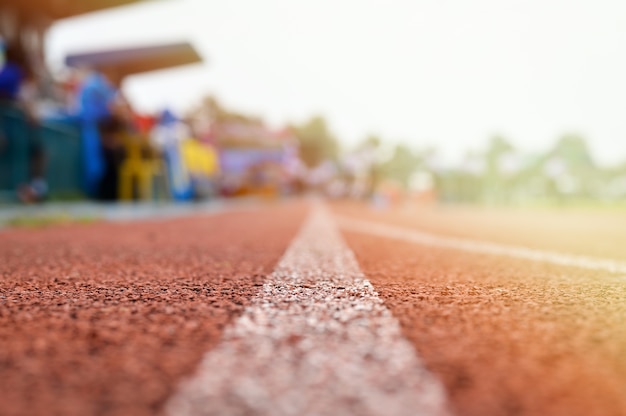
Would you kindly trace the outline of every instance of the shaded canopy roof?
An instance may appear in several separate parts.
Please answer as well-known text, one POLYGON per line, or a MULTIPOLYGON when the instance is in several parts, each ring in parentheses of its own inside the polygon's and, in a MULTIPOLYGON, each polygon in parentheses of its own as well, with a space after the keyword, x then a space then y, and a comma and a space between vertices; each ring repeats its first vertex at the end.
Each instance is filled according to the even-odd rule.
POLYGON ((201 62, 202 58, 191 44, 186 42, 172 44, 102 51, 68 55, 65 61, 67 66, 76 67, 84 66, 98 69, 113 78, 113 81, 117 82, 129 75, 189 64, 201 62))
POLYGON ((27 18, 38 16, 55 20, 65 18, 109 8, 140 2, 144 0, 16 0, 0 0, 0 8, 7 8, 16 11, 19 15, 27 18))

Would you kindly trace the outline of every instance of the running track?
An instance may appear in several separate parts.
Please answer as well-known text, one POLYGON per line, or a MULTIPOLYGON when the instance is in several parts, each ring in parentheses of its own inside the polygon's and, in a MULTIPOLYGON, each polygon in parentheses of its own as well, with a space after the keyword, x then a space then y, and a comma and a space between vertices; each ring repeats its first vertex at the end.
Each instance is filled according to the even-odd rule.
POLYGON ((626 222, 621 215, 486 212, 466 209, 394 209, 380 212, 355 203, 320 204, 300 201, 209 215, 135 223, 57 226, 38 230, 9 230, 0 234, 0 415, 201 415, 205 414, 540 415, 626 415, 626 222))

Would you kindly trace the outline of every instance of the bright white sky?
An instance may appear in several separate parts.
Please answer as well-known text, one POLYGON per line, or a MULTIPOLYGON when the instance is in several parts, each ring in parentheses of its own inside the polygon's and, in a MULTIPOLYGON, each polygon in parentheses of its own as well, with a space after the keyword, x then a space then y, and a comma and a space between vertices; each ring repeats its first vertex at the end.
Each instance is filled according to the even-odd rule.
POLYGON ((156 110, 168 104, 179 111, 189 107, 207 92, 215 95, 231 108, 264 116, 274 126, 292 120, 301 121, 313 114, 323 114, 347 146, 356 143, 371 131, 393 142, 404 141, 418 148, 434 144, 443 150, 447 159, 458 159, 468 148, 481 149, 492 134, 501 133, 523 150, 544 151, 564 132, 577 132, 587 137, 597 159, 608 164, 626 159, 626 0, 165 0, 161 0, 64 21, 51 29, 48 46, 50 61, 57 66, 66 53, 106 47, 191 40, 206 59, 206 64, 130 77, 123 86, 136 107, 142 110, 156 110))

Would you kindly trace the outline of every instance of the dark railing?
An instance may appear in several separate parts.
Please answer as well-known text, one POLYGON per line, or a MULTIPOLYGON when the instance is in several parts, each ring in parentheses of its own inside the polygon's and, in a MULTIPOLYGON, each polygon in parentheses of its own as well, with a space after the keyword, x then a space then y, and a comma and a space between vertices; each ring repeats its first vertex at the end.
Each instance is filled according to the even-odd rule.
POLYGON ((23 111, 10 104, 0 104, 0 200, 15 200, 20 186, 28 183, 31 178, 32 168, 32 159, 38 147, 43 154, 44 177, 48 183, 50 197, 55 198, 81 197, 83 193, 82 178, 81 139, 79 126, 69 123, 45 123, 38 125, 29 122, 23 111))

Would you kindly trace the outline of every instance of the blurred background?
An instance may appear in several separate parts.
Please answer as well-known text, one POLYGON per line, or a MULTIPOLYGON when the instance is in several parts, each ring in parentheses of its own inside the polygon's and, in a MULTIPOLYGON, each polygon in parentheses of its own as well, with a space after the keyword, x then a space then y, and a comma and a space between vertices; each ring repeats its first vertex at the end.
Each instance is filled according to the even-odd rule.
POLYGON ((315 192, 334 198, 364 199, 380 207, 409 202, 418 204, 457 203, 504 206, 625 206, 626 191, 626 3, 616 0, 508 0, 373 1, 322 1, 86 0, 0 0, 0 205, 92 200, 103 201, 193 201, 249 195, 276 197, 315 192))

